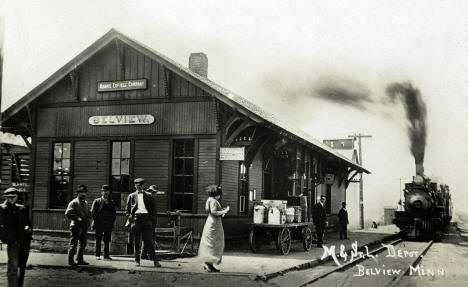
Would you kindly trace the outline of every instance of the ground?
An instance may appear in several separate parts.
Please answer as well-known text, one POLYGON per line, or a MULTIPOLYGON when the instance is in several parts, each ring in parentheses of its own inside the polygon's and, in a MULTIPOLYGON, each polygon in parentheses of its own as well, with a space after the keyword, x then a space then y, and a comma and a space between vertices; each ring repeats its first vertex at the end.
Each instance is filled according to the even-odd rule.
MULTIPOLYGON (((44 287, 57 286, 91 286, 95 287, 108 286, 156 286, 160 287, 167 286, 269 286, 261 281, 252 281, 248 277, 222 274, 206 274, 157 272, 149 271, 107 270, 87 268, 72 270, 68 268, 46 267, 33 267, 27 270, 27 274, 24 286, 44 287)), ((7 286, 6 277, 2 276, 0 279, 0 286, 7 286)), ((6 265, 0 265, 0 273, 6 274, 6 265)))
MULTIPOLYGON (((90 266, 71 269, 66 265, 66 254, 36 253, 31 253, 25 281, 25 286, 111 286, 295 286, 293 280, 282 280, 282 284, 278 285, 277 279, 266 282, 260 279, 262 275, 278 273, 282 270, 316 260, 322 256, 321 250, 315 247, 309 252, 300 251, 301 245, 297 244, 288 256, 280 256, 273 246, 268 246, 259 254, 253 254, 246 249, 226 252, 221 265, 222 273, 204 273, 196 258, 183 258, 175 260, 162 260, 163 268, 153 268, 150 261, 144 261, 141 267, 133 266, 132 259, 127 257, 118 257, 113 261, 97 261, 91 256, 85 257, 91 264, 90 266)), ((445 276, 414 276, 404 278, 399 286, 463 286, 468 280, 466 273, 468 269, 468 247, 464 238, 458 231, 448 235, 444 241, 435 243, 423 259, 422 263, 426 268, 445 269, 445 276)), ((356 232, 349 235, 361 244, 366 244, 376 239, 381 239, 390 234, 381 234, 373 232, 356 232)), ((6 255, 4 247, 0 254, 0 274, 6 274, 6 255)), ((328 244, 352 243, 335 240, 330 234, 328 244)), ((0 279, 0 286, 6 286, 6 276, 2 275, 0 279)), ((294 274, 284 273, 284 279, 294 274)))

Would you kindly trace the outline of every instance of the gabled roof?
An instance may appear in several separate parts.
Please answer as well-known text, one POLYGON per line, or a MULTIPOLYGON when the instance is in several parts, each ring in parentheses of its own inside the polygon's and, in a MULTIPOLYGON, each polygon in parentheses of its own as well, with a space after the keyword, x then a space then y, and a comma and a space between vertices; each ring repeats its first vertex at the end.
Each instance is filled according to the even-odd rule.
POLYGON ((257 123, 262 123, 271 128, 277 129, 291 137, 307 145, 343 160, 350 166, 362 172, 370 173, 370 172, 332 149, 304 132, 287 124, 249 101, 202 76, 181 65, 160 53, 128 37, 114 29, 112 29, 87 48, 27 94, 6 110, 3 114, 3 121, 5 121, 26 107, 30 103, 54 85, 78 66, 83 63, 111 42, 118 39, 152 59, 160 63, 170 70, 173 71, 193 84, 202 88, 210 92, 219 100, 235 109, 239 112, 249 117, 257 123))

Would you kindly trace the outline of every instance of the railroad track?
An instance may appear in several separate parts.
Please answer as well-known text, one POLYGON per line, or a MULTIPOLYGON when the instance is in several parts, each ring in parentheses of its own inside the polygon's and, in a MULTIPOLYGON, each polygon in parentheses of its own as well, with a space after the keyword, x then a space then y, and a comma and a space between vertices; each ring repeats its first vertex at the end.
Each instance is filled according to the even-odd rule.
POLYGON ((400 238, 396 238, 372 247, 365 251, 363 256, 359 256, 352 259, 348 257, 335 257, 338 262, 332 259, 326 260, 321 264, 309 269, 290 272, 281 277, 272 278, 269 282, 282 286, 358 286, 362 285, 367 286, 396 286, 401 279, 407 274, 421 271, 418 264, 423 256, 429 249, 433 242, 423 242, 405 241, 400 238))

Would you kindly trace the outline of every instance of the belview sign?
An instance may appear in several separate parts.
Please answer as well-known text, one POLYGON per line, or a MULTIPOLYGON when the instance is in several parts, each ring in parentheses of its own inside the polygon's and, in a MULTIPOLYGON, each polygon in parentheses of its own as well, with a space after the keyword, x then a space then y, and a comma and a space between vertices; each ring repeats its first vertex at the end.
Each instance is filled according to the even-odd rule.
POLYGON ((148 125, 154 123, 154 117, 148 114, 144 115, 117 115, 95 116, 91 116, 88 121, 90 125, 100 125, 98 126, 107 125, 148 125))

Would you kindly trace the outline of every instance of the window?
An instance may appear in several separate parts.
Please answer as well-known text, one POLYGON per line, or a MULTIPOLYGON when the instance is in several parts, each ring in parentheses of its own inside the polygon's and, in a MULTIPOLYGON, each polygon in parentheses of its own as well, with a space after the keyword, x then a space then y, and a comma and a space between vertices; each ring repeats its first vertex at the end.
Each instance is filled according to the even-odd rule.
POLYGON ((111 162, 111 175, 110 182, 112 193, 112 198, 116 203, 119 208, 125 206, 125 202, 126 198, 125 193, 129 193, 130 167, 130 141, 116 141, 112 143, 112 149, 111 153, 112 157, 111 162))
POLYGON ((53 159, 52 176, 51 185, 50 204, 50 208, 65 208, 72 196, 70 180, 70 167, 71 165, 70 161, 71 156, 71 143, 53 143, 53 159))
POLYGON ((248 203, 247 199, 248 199, 249 186, 248 181, 249 183, 249 168, 244 165, 244 163, 240 163, 239 168, 239 212, 242 213, 246 213, 248 210, 248 203))
POLYGON ((194 174, 194 140, 174 140, 173 145, 173 168, 172 181, 171 210, 178 210, 188 212, 193 212, 193 196, 194 190, 193 186, 194 174))
POLYGON ((326 213, 329 214, 331 213, 331 193, 332 185, 330 184, 326 184, 326 204, 325 202, 326 213))

